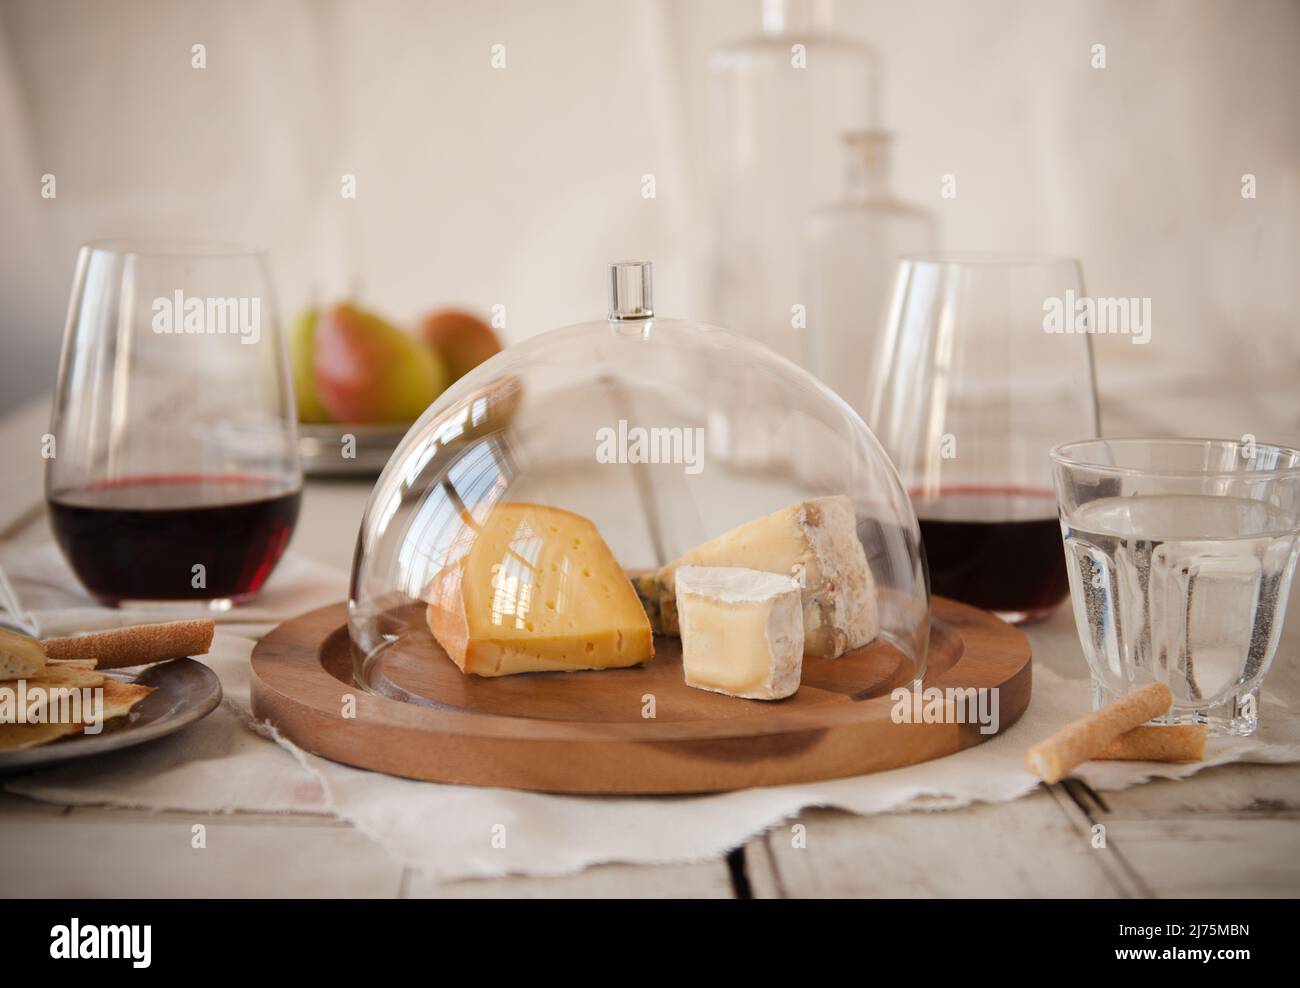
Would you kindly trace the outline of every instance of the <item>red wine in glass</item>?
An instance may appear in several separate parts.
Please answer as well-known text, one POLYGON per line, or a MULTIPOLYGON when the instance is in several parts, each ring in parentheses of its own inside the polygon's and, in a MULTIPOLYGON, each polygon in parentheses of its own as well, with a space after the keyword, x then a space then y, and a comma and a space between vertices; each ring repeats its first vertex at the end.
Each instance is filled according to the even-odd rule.
POLYGON ((214 475, 150 475, 96 482, 79 489, 53 492, 47 500, 52 529, 63 552, 80 581, 102 604, 117 605, 124 601, 178 601, 195 600, 239 603, 253 597, 263 586, 288 544, 299 512, 301 488, 286 481, 241 474, 214 475))
POLYGON ((1018 622, 1046 618, 1068 594, 1069 587, 1055 494, 1042 489, 981 486, 942 487, 934 494, 912 493, 928 563, 932 593, 954 599, 994 612, 1005 619, 1018 622))

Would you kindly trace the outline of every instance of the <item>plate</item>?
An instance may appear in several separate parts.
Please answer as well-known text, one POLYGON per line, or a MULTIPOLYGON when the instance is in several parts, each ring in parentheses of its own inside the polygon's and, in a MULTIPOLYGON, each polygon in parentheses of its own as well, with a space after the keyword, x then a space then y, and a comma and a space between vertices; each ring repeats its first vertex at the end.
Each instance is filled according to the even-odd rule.
POLYGON ((135 675, 106 670, 101 675, 125 682, 132 682, 156 688, 155 692, 139 703, 126 718, 126 723, 95 736, 80 734, 27 750, 0 753, 0 772, 23 771, 50 767, 79 759, 134 746, 172 733, 206 716, 220 704, 222 689, 216 674, 205 665, 190 658, 181 658, 151 666, 135 675))
POLYGON ((410 427, 410 423, 381 425, 299 424, 299 448, 302 471, 306 476, 378 476, 410 427), (344 443, 350 435, 352 443, 346 449, 344 443))

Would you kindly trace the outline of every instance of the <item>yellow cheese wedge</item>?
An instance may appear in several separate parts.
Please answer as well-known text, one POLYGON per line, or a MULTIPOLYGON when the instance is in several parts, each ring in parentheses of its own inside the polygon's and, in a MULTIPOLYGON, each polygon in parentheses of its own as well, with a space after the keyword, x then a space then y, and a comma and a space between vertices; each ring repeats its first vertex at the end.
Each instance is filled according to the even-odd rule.
POLYGON ((490 677, 527 672, 594 669, 631 666, 653 658, 653 637, 650 623, 630 582, 592 521, 567 511, 530 503, 504 502, 492 506, 483 518, 464 512, 465 536, 429 590, 427 621, 436 640, 463 672, 490 677))

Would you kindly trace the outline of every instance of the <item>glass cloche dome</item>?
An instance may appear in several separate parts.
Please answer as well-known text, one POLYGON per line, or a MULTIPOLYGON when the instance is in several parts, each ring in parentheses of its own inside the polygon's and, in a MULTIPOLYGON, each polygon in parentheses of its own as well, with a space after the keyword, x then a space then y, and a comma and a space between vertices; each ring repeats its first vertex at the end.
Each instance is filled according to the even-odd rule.
MULTIPOLYGON (((619 667, 681 664, 687 686, 753 699, 783 699, 809 680, 810 670, 866 649, 890 666, 889 683, 907 682, 924 671, 929 625, 929 598, 916 518, 898 475, 865 423, 846 403, 803 370, 762 347, 714 327, 654 316, 649 262, 611 264, 608 318, 539 335, 498 354, 455 383, 412 426, 377 481, 364 514, 353 567, 348 613, 355 677, 361 687, 398 699, 445 705, 435 696, 472 696, 475 707, 508 714, 539 684, 618 681, 619 667)), ((835 664, 834 676, 851 678, 852 660, 835 664)))

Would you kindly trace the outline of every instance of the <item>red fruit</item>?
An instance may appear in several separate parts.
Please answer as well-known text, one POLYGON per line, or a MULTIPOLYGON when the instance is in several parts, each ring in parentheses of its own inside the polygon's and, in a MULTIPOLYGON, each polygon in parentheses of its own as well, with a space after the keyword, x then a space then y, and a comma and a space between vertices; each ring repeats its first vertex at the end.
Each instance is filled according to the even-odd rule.
POLYGON ((420 326, 419 335, 443 357, 453 381, 458 379, 502 349, 500 341, 488 325, 472 314, 457 310, 441 310, 428 315, 420 326))

